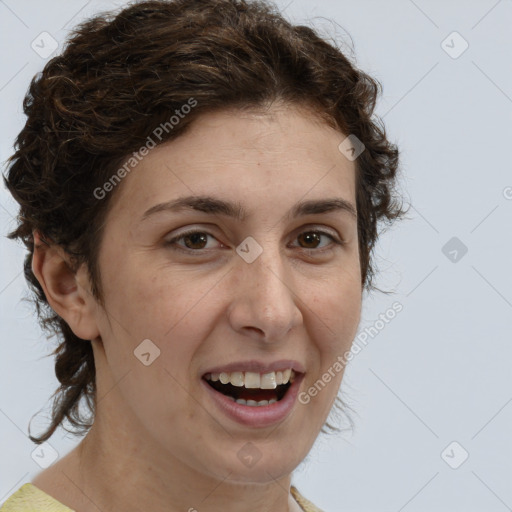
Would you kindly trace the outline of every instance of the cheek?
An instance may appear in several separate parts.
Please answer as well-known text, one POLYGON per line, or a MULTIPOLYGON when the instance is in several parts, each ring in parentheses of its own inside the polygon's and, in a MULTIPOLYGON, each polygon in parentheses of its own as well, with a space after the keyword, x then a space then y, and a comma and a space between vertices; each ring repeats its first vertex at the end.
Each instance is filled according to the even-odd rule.
POLYGON ((302 394, 299 398, 301 402, 315 409, 314 416, 318 418, 318 429, 320 429, 332 407, 335 398, 339 391, 346 365, 346 355, 349 351, 356 335, 360 320, 361 312, 362 289, 357 272, 347 272, 344 276, 342 273, 338 279, 318 289, 313 300, 314 306, 310 309, 315 313, 312 317, 316 327, 316 335, 312 336, 314 343, 311 347, 312 357, 317 363, 305 383, 302 394))
POLYGON ((338 279, 327 279, 325 284, 317 289, 311 308, 316 314, 319 328, 326 332, 326 336, 321 338, 323 342, 322 349, 328 354, 341 350, 350 345, 356 334, 360 319, 361 312, 362 290, 359 274, 355 272, 351 273, 347 271, 340 274, 338 279))
POLYGON ((104 281, 105 298, 107 305, 107 312, 127 331, 135 338, 156 336, 160 337, 162 333, 171 328, 174 318, 179 315, 183 302, 176 300, 179 295, 176 285, 166 282, 162 282, 163 273, 151 272, 149 266, 135 264, 125 260, 115 265, 110 265, 110 271, 104 281))
POLYGON ((117 346, 109 351, 125 352, 133 356, 135 351, 140 352, 139 347, 144 343, 157 354, 154 365, 161 369, 160 373, 148 372, 144 373, 145 368, 133 357, 118 359, 119 364, 127 364, 138 372, 144 387, 151 386, 156 390, 160 384, 165 389, 173 389, 176 385, 185 386, 190 381, 191 365, 194 359, 194 355, 208 331, 207 320, 211 314, 205 300, 201 301, 210 287, 192 286, 189 278, 176 275, 163 279, 166 272, 162 271, 157 278, 149 276, 138 276, 137 280, 131 280, 126 286, 118 288, 124 292, 119 295, 114 315, 120 320, 115 324, 112 338, 117 346))

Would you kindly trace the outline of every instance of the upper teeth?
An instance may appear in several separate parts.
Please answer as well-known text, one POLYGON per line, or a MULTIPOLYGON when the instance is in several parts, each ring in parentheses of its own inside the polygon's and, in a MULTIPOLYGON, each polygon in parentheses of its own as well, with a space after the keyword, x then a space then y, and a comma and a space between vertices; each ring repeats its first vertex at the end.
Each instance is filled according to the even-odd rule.
POLYGON ((294 379, 296 373, 291 369, 287 369, 282 371, 271 372, 263 374, 252 372, 234 372, 228 373, 224 372, 218 373, 210 373, 206 375, 206 379, 213 381, 219 381, 223 384, 231 384, 234 386, 239 387, 267 389, 275 389, 277 385, 286 384, 294 379))

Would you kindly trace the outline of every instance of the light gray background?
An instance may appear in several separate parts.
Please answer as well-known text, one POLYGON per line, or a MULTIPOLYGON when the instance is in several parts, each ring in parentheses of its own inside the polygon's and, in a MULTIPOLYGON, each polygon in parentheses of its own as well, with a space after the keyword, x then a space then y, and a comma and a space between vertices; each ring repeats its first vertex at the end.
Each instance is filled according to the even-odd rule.
MULTIPOLYGON (((366 300, 360 331, 369 326, 397 300, 404 308, 351 362, 344 377, 345 396, 357 413, 354 434, 320 439, 293 479, 301 492, 327 511, 474 511, 499 512, 512 509, 512 443, 510 439, 512 419, 512 385, 510 375, 512 356, 512 282, 511 271, 512 179, 510 150, 512 143, 512 1, 340 0, 281 0, 277 3, 292 20, 314 25, 350 45, 352 40, 358 65, 382 82, 384 90, 376 112, 384 118, 389 136, 402 150, 403 188, 412 205, 408 219, 383 236, 378 248, 381 275, 376 284, 395 293, 388 296, 377 293, 366 300), (441 250, 455 236, 468 248, 468 253, 453 262, 441 250), (463 47, 455 35, 445 40, 455 30, 469 43, 469 48, 457 58, 449 56, 463 47), (456 469, 449 467, 459 461, 466 450, 470 457, 456 469), (441 457, 443 450, 455 440, 456 446, 441 457)), ((25 435, 30 417, 44 406, 57 385, 51 357, 44 357, 55 346, 41 334, 30 304, 22 302, 27 289, 20 270, 24 249, 2 237, 0 241, 1 270, 0 275, 0 501, 41 470, 30 454, 36 448, 25 435)), ((0 98, 1 106, 0 161, 10 156, 13 140, 24 122, 20 107, 30 79, 47 62, 31 49, 31 42, 45 30, 61 43, 71 27, 88 15, 126 3, 103 0, 0 1, 0 29, 1 39, 0 98)), ((15 205, 2 186, 0 193, 0 225, 2 236, 14 225, 15 205)), ((49 441, 61 456, 80 441, 59 431, 49 441)), ((44 414, 33 425, 42 425, 44 414)))

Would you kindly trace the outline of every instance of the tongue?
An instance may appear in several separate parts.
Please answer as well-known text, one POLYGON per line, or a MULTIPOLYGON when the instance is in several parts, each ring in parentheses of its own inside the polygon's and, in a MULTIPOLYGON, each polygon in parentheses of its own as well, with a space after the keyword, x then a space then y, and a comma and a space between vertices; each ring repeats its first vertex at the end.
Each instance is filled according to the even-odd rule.
POLYGON ((277 399, 277 395, 275 389, 251 389, 241 388, 239 394, 239 398, 247 400, 253 400, 257 401, 266 400, 277 399))

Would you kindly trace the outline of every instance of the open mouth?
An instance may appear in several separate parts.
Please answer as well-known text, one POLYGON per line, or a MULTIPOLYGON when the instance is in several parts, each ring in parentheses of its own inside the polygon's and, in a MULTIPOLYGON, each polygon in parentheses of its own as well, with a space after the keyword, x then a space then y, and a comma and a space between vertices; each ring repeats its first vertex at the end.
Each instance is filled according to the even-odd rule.
POLYGON ((296 376, 294 371, 290 369, 262 374, 252 372, 208 373, 203 377, 211 387, 239 404, 255 407, 267 406, 277 402, 283 399, 294 380, 296 376))

